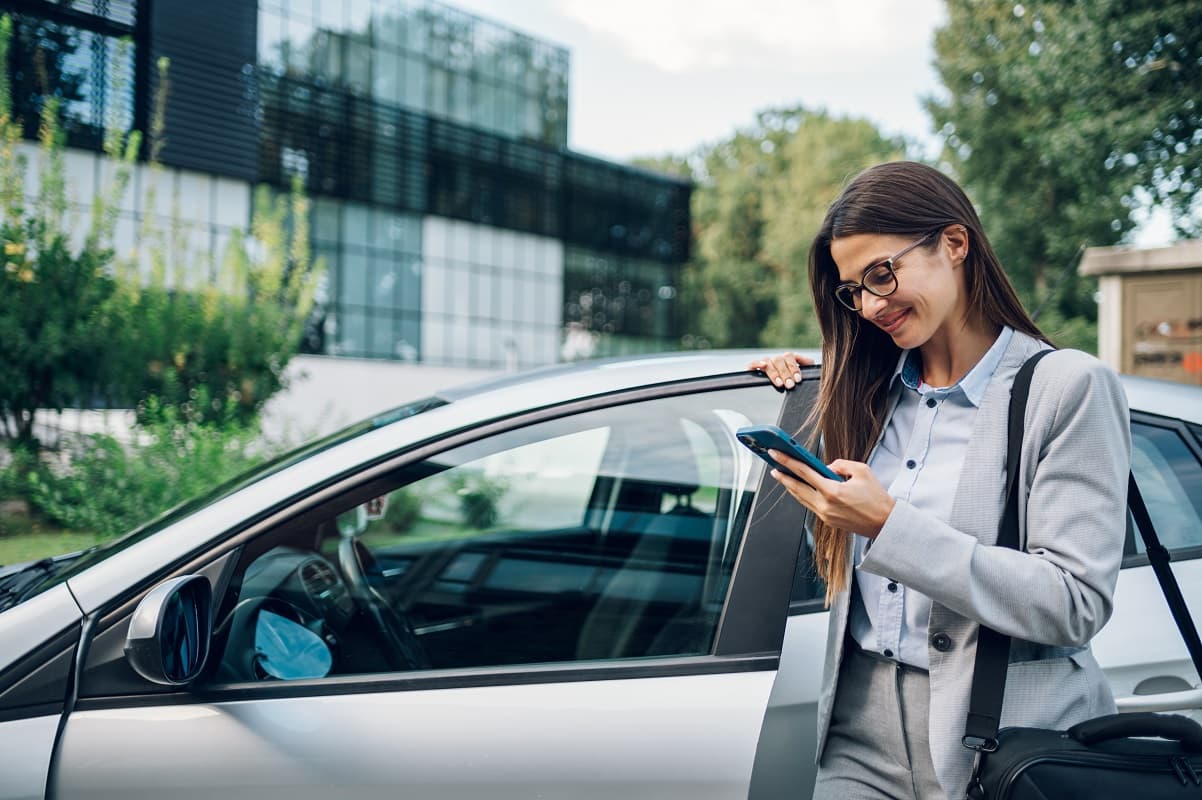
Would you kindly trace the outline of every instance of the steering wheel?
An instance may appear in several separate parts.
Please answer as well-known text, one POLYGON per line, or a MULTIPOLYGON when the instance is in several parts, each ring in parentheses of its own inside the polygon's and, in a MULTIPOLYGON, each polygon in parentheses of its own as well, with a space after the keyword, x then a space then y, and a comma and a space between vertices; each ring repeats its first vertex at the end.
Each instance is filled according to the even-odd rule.
POLYGON ((373 554, 357 537, 343 537, 339 544, 338 552, 339 564, 350 593, 358 606, 369 615, 395 658, 406 669, 424 669, 430 666, 425 649, 412 626, 402 615, 397 612, 378 587, 383 580, 383 573, 373 554))

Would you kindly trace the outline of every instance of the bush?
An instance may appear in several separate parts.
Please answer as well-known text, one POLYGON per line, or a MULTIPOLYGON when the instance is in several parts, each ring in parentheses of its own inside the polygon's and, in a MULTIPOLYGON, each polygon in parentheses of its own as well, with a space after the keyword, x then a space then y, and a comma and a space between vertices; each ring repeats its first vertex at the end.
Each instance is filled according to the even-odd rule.
POLYGON ((184 417, 177 406, 151 403, 143 410, 146 422, 137 428, 138 442, 129 446, 108 435, 91 435, 80 440, 65 463, 51 464, 41 460, 36 467, 8 481, 16 483, 29 504, 48 520, 71 530, 93 532, 103 539, 118 536, 141 525, 178 504, 203 493, 253 467, 273 453, 259 442, 259 428, 228 418, 219 423, 184 417))
POLYGON ((392 531, 399 534, 408 532, 419 519, 422 511, 422 499, 414 492, 405 488, 393 491, 389 496, 389 502, 383 518, 392 531))
POLYGON ((472 528, 483 530, 495 526, 500 518, 498 503, 509 489, 504 479, 490 478, 482 474, 457 471, 450 481, 450 486, 459 498, 460 510, 464 524, 472 528))

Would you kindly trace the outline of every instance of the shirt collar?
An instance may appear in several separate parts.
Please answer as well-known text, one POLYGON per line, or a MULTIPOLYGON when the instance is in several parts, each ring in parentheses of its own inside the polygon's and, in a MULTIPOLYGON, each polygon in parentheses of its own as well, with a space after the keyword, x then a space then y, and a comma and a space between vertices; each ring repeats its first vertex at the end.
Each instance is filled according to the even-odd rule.
MULTIPOLYGON (((979 407, 989 383, 1008 347, 1013 335, 1013 329, 1008 326, 1004 326, 993 344, 977 363, 952 389, 959 388, 973 405, 979 407)), ((920 350, 915 349, 901 351, 892 379, 894 382, 900 377, 902 384, 911 389, 917 391, 921 382, 922 366, 920 350)))

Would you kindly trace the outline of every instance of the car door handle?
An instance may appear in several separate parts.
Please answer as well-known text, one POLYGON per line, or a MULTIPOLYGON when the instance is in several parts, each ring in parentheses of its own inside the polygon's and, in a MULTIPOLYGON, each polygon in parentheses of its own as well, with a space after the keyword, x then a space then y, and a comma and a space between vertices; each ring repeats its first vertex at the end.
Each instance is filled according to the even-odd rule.
POLYGON ((1186 691, 1172 692, 1144 695, 1136 695, 1116 699, 1116 704, 1118 711, 1123 713, 1142 712, 1156 712, 1202 708, 1202 689, 1191 689, 1186 691))

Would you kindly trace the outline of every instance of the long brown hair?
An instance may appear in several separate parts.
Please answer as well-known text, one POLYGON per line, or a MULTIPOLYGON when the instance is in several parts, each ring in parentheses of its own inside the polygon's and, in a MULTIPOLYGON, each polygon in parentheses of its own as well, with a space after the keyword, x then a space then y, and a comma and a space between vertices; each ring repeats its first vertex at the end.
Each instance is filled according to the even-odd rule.
MULTIPOLYGON (((832 294, 841 280, 830 250, 832 239, 858 234, 878 234, 929 237, 920 247, 931 251, 942 237, 932 235, 949 225, 960 224, 968 230, 969 245, 964 267, 970 321, 1012 328, 1046 341, 1044 336, 1022 306, 984 232, 976 211, 960 186, 937 170, 915 162, 891 162, 872 167, 855 177, 830 207, 809 252, 809 274, 814 303, 822 334, 822 372, 817 403, 810 417, 821 437, 825 460, 846 459, 866 462, 885 426, 889 383, 901 352, 888 335, 841 305, 832 294)), ((814 560, 818 572, 827 584, 826 602, 848 587, 847 558, 849 536, 816 518, 814 560)))

